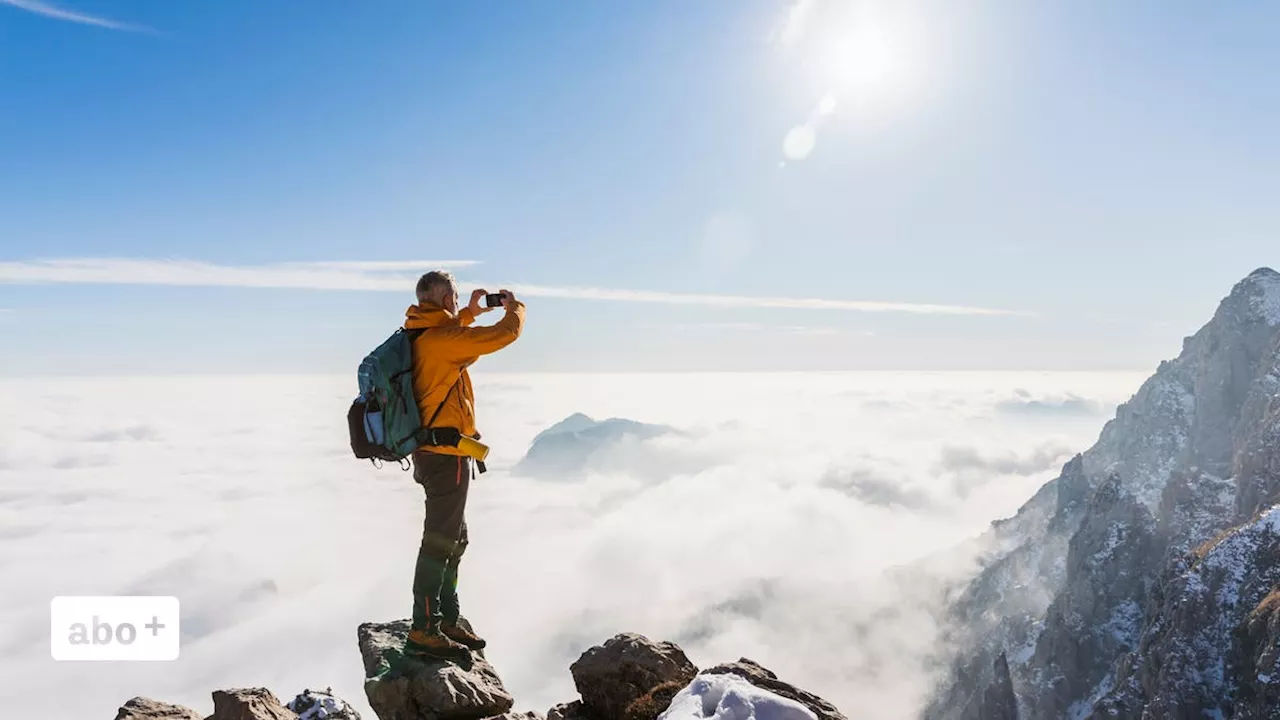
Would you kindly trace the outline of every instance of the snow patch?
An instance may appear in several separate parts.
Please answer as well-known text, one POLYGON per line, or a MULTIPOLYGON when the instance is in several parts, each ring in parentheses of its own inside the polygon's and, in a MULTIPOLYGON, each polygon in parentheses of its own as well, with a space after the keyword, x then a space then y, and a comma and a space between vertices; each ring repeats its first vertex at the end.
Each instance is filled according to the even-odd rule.
POLYGON ((1139 634, 1142 612, 1137 602, 1133 600, 1127 600, 1116 608, 1107 623, 1103 628, 1104 632, 1110 633, 1114 639, 1123 644, 1131 647, 1135 644, 1139 634))
POLYGON ((1066 716, 1071 720, 1083 720, 1092 714, 1093 706, 1113 689, 1115 680, 1113 672, 1109 674, 1101 680, 1091 693, 1088 698, 1075 702, 1068 707, 1066 716))
POLYGON ((314 691, 308 689, 285 706, 299 715, 300 720, 347 720, 359 717, 355 710, 343 700, 333 695, 331 691, 322 692, 314 691))
POLYGON ((1252 277, 1254 286, 1259 290, 1252 298, 1252 306, 1268 325, 1275 326, 1280 325, 1280 274, 1271 273, 1263 274, 1259 273, 1252 277))
POLYGON ((668 709, 659 716, 659 720, 816 720, 815 714, 799 703, 753 685, 744 679, 734 675, 699 675, 673 699, 668 709))

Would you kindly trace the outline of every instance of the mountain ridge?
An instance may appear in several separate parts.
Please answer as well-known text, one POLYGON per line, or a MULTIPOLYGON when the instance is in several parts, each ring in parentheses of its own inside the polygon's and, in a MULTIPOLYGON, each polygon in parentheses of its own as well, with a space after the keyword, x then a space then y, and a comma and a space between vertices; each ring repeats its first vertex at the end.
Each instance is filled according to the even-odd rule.
MULTIPOLYGON (((1070 461, 1011 517, 994 522, 982 540, 989 546, 978 574, 960 590, 949 609, 944 638, 956 651, 923 716, 932 720, 981 718, 994 703, 1014 706, 1022 718, 1130 718, 1199 717, 1199 711, 1229 715, 1246 682, 1228 669, 1215 685, 1190 669, 1180 677, 1152 670, 1177 647, 1196 647, 1200 652, 1186 668, 1201 668, 1239 653, 1240 603, 1259 603, 1273 588, 1259 587, 1244 595, 1215 597, 1206 617, 1168 625, 1167 597, 1191 597, 1194 552, 1216 538, 1244 533, 1280 499, 1280 272, 1261 267, 1234 285, 1204 326, 1184 340, 1179 356, 1163 362, 1104 426, 1096 443, 1070 461), (1182 643, 1200 627, 1230 628, 1230 646, 1182 643), (1005 658, 1007 678, 999 670, 1005 658)), ((1273 557, 1260 553, 1249 556, 1245 575, 1270 579, 1273 557)))

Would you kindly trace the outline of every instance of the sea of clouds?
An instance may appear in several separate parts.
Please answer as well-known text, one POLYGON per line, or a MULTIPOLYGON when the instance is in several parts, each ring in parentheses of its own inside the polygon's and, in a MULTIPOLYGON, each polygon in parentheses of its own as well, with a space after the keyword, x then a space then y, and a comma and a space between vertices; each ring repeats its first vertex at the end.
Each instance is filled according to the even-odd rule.
MULTIPOLYGON (((499 375, 476 372, 480 426, 493 450, 489 471, 474 483, 467 511, 472 543, 464 560, 460 590, 464 611, 491 643, 488 655, 517 699, 517 709, 541 710, 576 697, 567 667, 586 648, 624 630, 677 641, 700 667, 748 656, 856 716, 911 717, 930 683, 925 661, 936 646, 930 577, 895 575, 894 568, 936 555, 983 531, 992 519, 1009 515, 1072 455, 1090 445, 1115 407, 1139 385, 1140 374, 1080 373, 858 373, 647 375, 499 375), (677 431, 606 443, 579 459, 580 472, 524 475, 512 471, 538 433, 575 412, 667 425, 677 431)), ((345 420, 355 378, 322 376, 12 379, 0 381, 0 708, 16 717, 108 717, 129 697, 144 695, 210 712, 212 689, 265 685, 287 700, 305 687, 331 688, 373 718, 365 702, 355 628, 359 622, 405 617, 422 518, 422 490, 396 467, 375 468, 350 456, 345 420), (176 595, 182 603, 182 658, 172 663, 59 663, 49 657, 49 602, 56 595, 176 595)), ((960 555, 931 572, 961 577, 973 567, 960 555)))

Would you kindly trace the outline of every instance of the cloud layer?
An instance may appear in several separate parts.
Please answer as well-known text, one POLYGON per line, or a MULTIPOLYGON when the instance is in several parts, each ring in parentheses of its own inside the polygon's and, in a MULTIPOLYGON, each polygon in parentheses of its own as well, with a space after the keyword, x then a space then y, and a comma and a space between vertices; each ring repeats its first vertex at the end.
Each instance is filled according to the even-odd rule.
MULTIPOLYGON (((936 641, 929 604, 938 579, 905 581, 892 570, 980 532, 992 518, 1010 513, 1055 470, 1059 456, 1092 443, 1102 420, 1069 414, 1050 423, 1028 423, 997 408, 1020 388, 1032 399, 1075 395, 1109 407, 1124 399, 1137 380, 1129 375, 922 373, 710 375, 490 375, 477 371, 480 422, 493 451, 489 473, 476 480, 468 507, 472 538, 460 585, 465 611, 492 643, 490 655, 523 709, 542 709, 575 696, 567 667, 585 648, 623 630, 678 641, 700 666, 749 656, 856 715, 859 707, 882 707, 879 718, 909 717, 928 681, 923 662, 936 641), (585 466, 548 479, 511 473, 536 434, 577 411, 672 426, 680 432, 602 446, 585 466)), ((0 615, 0 703, 16 716, 99 716, 139 693, 209 710, 208 692, 218 687, 266 685, 283 695, 326 684, 365 711, 354 629, 359 622, 405 616, 421 524, 422 490, 396 468, 378 470, 349 457, 343 419, 355 387, 349 377, 179 377, 0 382, 0 404, 23 411, 0 416, 0 615), (55 664, 48 657, 48 602, 54 595, 174 594, 183 602, 182 659, 162 664, 55 664)), ((962 574, 968 567, 958 559, 945 572, 962 574)))
MULTIPOLYGON (((424 270, 441 267, 468 267, 478 263, 470 260, 363 262, 317 262, 256 265, 225 265, 195 261, 105 258, 82 258, 0 262, 0 283, 56 283, 209 286, 405 292, 424 270)), ((698 294, 592 287, 581 287, 468 281, 459 279, 467 287, 507 287, 524 296, 586 300, 710 306, 725 308, 764 308, 925 314, 1002 316, 1028 314, 1010 310, 959 305, 839 299, 698 294)))

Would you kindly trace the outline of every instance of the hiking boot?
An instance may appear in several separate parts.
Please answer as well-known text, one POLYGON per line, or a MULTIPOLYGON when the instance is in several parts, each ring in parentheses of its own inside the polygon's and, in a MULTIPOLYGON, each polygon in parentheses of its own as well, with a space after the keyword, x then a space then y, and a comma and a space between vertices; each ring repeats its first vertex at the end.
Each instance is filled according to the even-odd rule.
POLYGON ((438 631, 427 631, 414 629, 409 632, 404 648, 404 655, 456 661, 470 659, 470 650, 466 646, 456 642, 438 631))
POLYGON ((454 624, 443 624, 441 628, 441 633, 449 639, 467 647, 472 650, 480 650, 486 647, 486 641, 460 625, 454 624))

